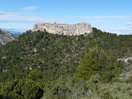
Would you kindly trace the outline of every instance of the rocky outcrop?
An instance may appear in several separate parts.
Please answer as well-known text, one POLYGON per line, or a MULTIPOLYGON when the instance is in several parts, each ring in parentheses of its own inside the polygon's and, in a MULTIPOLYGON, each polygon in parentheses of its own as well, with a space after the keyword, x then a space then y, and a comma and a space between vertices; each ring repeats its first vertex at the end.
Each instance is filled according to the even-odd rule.
POLYGON ((13 41, 11 40, 15 40, 15 38, 11 33, 6 31, 2 29, 0 29, 0 45, 4 45, 8 42, 13 41))
POLYGON ((44 23, 40 24, 35 24, 33 28, 33 31, 39 31, 37 30, 42 31, 46 31, 50 33, 57 34, 72 35, 77 35, 86 34, 87 33, 88 34, 92 32, 92 26, 90 24, 86 23, 71 24, 59 24, 53 23, 55 24, 47 23, 44 23))
POLYGON ((129 58, 119 58, 118 61, 122 61, 126 63, 128 63, 128 61, 132 61, 132 57, 127 57, 129 58))

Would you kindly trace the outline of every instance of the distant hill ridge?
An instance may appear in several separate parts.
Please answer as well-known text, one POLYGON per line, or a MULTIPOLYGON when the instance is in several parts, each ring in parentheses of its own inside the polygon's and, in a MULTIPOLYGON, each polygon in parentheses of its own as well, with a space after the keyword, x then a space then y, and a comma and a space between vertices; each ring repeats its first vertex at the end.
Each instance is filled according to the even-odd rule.
POLYGON ((57 34, 72 35, 76 35, 87 34, 92 33, 92 26, 90 24, 86 23, 71 24, 59 24, 53 23, 55 24, 49 23, 43 23, 39 24, 35 24, 33 28, 33 31, 39 31, 37 30, 42 31, 46 31, 50 33, 57 34))
POLYGON ((1 29, 0 30, 0 45, 4 45, 9 42, 13 40, 15 40, 15 36, 14 36, 9 32, 5 30, 1 29))

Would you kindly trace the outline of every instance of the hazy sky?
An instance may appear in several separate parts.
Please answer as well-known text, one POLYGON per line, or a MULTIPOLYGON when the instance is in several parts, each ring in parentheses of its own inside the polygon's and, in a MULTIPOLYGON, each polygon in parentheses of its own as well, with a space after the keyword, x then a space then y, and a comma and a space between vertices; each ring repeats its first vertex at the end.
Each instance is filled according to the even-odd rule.
POLYGON ((98 28, 104 31, 115 32, 113 33, 124 34, 132 34, 132 0, 0 0, 0 28, 21 29, 32 29, 33 25, 36 23, 41 23, 46 22, 55 23, 53 22, 61 23, 74 24, 74 23, 85 22, 93 24, 91 25, 98 28))

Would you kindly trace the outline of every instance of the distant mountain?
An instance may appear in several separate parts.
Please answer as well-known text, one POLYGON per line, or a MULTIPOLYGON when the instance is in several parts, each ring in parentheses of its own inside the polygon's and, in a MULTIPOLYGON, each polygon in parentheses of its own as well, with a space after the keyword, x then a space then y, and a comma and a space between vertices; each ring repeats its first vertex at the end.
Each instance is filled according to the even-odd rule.
POLYGON ((25 32, 27 30, 25 29, 16 29, 10 28, 12 29, 4 29, 12 33, 13 35, 18 36, 25 32))
POLYGON ((4 45, 9 42, 13 40, 15 40, 15 36, 13 35, 9 32, 5 30, 1 29, 0 30, 0 45, 4 45))
POLYGON ((18 36, 22 34, 23 32, 16 31, 12 30, 8 30, 15 36, 18 36))

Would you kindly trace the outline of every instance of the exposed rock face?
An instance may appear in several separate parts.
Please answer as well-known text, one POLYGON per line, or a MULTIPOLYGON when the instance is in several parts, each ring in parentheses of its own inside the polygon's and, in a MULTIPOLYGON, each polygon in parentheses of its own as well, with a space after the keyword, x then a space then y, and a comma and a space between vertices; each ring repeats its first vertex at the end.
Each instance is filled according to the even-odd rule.
POLYGON ((35 24, 34 28, 33 26, 33 31, 39 31, 37 30, 41 31, 45 31, 45 30, 50 33, 57 34, 72 35, 79 35, 87 33, 87 34, 92 32, 92 28, 90 24, 86 23, 71 24, 59 24, 53 23, 55 24, 47 23, 43 23, 41 24, 35 24))
POLYGON ((15 40, 15 38, 11 33, 6 31, 2 29, 0 29, 0 45, 2 45, 6 44, 6 43, 11 41, 14 40, 15 40))
POLYGON ((132 61, 132 57, 127 57, 129 58, 119 58, 118 61, 122 61, 126 63, 128 63, 129 60, 132 61))

